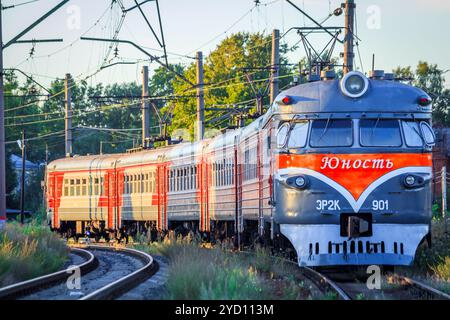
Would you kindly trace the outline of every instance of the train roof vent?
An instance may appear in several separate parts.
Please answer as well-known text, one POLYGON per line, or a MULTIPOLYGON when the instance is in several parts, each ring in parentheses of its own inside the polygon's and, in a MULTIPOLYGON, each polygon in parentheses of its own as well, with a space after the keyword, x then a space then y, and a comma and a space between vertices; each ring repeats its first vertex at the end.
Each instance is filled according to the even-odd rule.
POLYGON ((385 73, 384 76, 384 80, 392 81, 395 80, 395 74, 393 73, 385 73))
POLYGON ((336 76, 335 71, 333 70, 322 70, 321 73, 321 79, 324 80, 331 80, 335 78, 336 76))
POLYGON ((371 70, 369 73, 369 78, 371 79, 375 79, 380 80, 384 78, 385 74, 384 75, 384 70, 371 70))
POLYGON ((320 81, 320 76, 316 74, 311 74, 313 75, 309 75, 308 78, 308 82, 311 82, 320 81))

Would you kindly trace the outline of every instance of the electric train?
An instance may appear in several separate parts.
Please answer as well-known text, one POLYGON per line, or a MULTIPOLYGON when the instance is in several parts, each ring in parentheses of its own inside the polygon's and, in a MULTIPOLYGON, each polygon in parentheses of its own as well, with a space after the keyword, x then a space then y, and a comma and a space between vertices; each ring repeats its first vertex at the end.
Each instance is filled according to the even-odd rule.
POLYGON ((124 230, 130 234, 152 231, 156 235, 170 230, 198 232, 212 239, 231 238, 245 244, 258 240, 267 245, 294 249, 300 266, 351 265, 408 265, 412 263, 417 248, 422 241, 430 241, 432 156, 431 151, 435 138, 431 125, 431 99, 425 92, 415 87, 395 81, 392 74, 375 71, 369 77, 352 70, 339 80, 333 71, 322 71, 321 76, 281 92, 266 113, 245 127, 227 131, 213 138, 131 153, 72 157, 54 161, 47 165, 46 180, 48 218, 52 228, 66 234, 111 238, 124 230))

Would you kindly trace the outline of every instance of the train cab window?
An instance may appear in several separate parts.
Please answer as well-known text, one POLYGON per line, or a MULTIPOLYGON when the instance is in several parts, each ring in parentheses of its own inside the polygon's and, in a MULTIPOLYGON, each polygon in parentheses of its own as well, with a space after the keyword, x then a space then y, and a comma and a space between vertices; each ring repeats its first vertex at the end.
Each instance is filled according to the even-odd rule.
POLYGON ((305 147, 307 139, 309 125, 309 121, 302 121, 300 122, 296 122, 291 130, 289 134, 288 143, 288 148, 298 148, 305 147))
POLYGON ((324 119, 322 120, 316 120, 312 121, 310 143, 311 147, 348 147, 353 145, 353 140, 352 119, 324 119))
POLYGON ((435 140, 436 138, 434 132, 431 127, 427 122, 422 121, 420 124, 420 128, 424 138, 425 142, 428 146, 432 146, 435 145, 435 140))
POLYGON ((409 147, 422 147, 424 144, 424 140, 423 142, 421 131, 420 133, 419 123, 415 121, 402 121, 402 126, 406 144, 409 147))
POLYGON ((288 133, 289 133, 290 124, 289 123, 285 123, 281 125, 282 126, 278 129, 277 136, 277 146, 278 148, 282 148, 285 146, 288 133))
POLYGON ((362 146, 373 147, 398 147, 402 145, 402 142, 400 130, 399 121, 394 119, 365 119, 360 121, 360 141, 362 146))

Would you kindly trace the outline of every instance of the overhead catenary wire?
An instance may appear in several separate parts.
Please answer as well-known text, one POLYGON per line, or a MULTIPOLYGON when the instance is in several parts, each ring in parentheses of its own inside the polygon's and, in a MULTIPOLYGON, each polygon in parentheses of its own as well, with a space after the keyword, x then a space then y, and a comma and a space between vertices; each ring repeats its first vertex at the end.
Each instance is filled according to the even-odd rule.
MULTIPOLYGON (((25 141, 27 141, 25 142, 38 140, 50 137, 57 135, 64 135, 64 130, 61 130, 56 132, 42 135, 30 138, 26 138, 25 141)), ((17 143, 17 140, 13 140, 15 141, 6 141, 5 144, 13 144, 17 143)))
MULTIPOLYGON (((128 106, 135 105, 139 102, 131 102, 133 103, 114 104, 100 107, 99 109, 87 111, 81 114, 77 115, 74 114, 73 117, 74 118, 80 117, 85 115, 109 110, 110 109, 127 107, 128 106)), ((66 119, 63 117, 58 117, 60 118, 55 118, 28 122, 12 124, 5 125, 5 127, 9 127, 29 125, 33 124, 46 123, 54 121, 58 121, 66 119)), ((240 82, 221 86, 209 87, 204 88, 205 93, 212 90, 216 90, 235 86, 240 85, 247 84, 244 82, 240 82)), ((276 77, 278 79, 286 78, 287 77, 291 77, 297 74, 293 73, 276 77)), ((261 79, 254 80, 255 83, 270 80, 270 76, 269 78, 261 79)), ((156 97, 141 99, 141 101, 150 101, 156 97)), ((197 90, 193 89, 184 93, 195 93, 197 90)), ((157 98, 169 98, 172 96, 161 96, 157 98)), ((73 111, 76 112, 76 110, 73 111)))

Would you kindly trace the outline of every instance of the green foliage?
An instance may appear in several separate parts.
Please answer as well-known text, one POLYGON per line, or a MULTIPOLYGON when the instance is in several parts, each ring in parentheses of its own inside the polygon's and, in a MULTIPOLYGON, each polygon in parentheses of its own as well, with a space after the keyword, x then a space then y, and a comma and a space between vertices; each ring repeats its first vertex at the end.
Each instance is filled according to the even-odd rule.
MULTIPOLYGON (((265 36, 259 33, 254 34, 245 32, 241 32, 232 35, 225 39, 206 57, 204 65, 205 101, 205 105, 211 107, 219 105, 246 105, 255 106, 255 102, 244 103, 245 101, 253 99, 255 95, 246 77, 247 72, 255 82, 255 90, 264 89, 267 85, 266 79, 270 76, 269 68, 263 69, 271 64, 271 36, 265 36)), ((184 101, 178 101, 174 103, 174 116, 170 128, 170 132, 180 128, 188 129, 193 137, 196 112, 196 99, 189 99, 184 101)), ((284 75, 292 73, 291 69, 286 66, 287 61, 284 56, 288 49, 284 46, 280 51, 280 88, 285 87, 291 80, 284 75)), ((195 94, 195 89, 185 82, 175 79, 173 83, 175 94, 195 94)), ((196 66, 193 62, 184 72, 184 76, 192 83, 196 83, 196 66)), ((228 112, 206 111, 205 116, 206 120, 212 120, 212 117, 226 116, 228 112)), ((222 127, 232 123, 223 122, 211 122, 206 126, 212 128, 222 127)), ((268 97, 264 97, 264 105, 268 104, 268 97)), ((224 118, 225 121, 231 120, 229 116, 224 118)), ((251 111, 256 111, 256 106, 251 111)))
POLYGON ((250 300, 255 299, 269 299, 273 296, 270 295, 270 287, 263 288, 264 285, 258 277, 254 270, 245 270, 239 267, 233 267, 226 270, 219 268, 215 270, 214 278, 212 279, 206 284, 202 282, 200 290, 200 299, 209 300, 242 300, 246 299, 250 300))
POLYGON ((443 281, 450 282, 450 256, 446 256, 443 258, 441 258, 441 261, 431 267, 431 269, 434 273, 435 276, 439 279, 443 281))
POLYGON ((399 77, 405 79, 411 79, 412 84, 422 89, 432 97, 433 101, 433 120, 437 126, 450 126, 450 90, 444 88, 444 84, 445 80, 443 76, 443 70, 439 69, 436 64, 430 64, 424 61, 419 61, 419 62, 414 73, 410 66, 404 67, 398 67, 392 71, 399 77))
POLYGON ((0 233, 0 287, 46 274, 57 271, 62 268, 67 258, 67 248, 62 240, 45 226, 34 224, 29 224, 22 226, 16 223, 8 223, 4 229, 0 233))
POLYGON ((332 292, 328 291, 328 293, 327 291, 323 298, 325 300, 337 300, 338 298, 338 296, 336 292, 332 292))
POLYGON ((450 234, 445 232, 444 223, 442 219, 432 221, 432 247, 430 248, 422 246, 417 250, 414 265, 415 269, 423 273, 434 274, 436 270, 440 270, 439 275, 445 275, 445 269, 448 268, 448 259, 450 256, 450 234))

